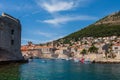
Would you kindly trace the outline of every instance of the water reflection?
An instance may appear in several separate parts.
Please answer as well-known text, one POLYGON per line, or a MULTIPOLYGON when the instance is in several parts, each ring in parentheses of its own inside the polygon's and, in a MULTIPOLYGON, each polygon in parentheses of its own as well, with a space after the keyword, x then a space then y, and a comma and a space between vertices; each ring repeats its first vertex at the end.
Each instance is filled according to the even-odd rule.
POLYGON ((19 64, 10 64, 6 65, 0 65, 0 80, 20 80, 19 66, 19 64))

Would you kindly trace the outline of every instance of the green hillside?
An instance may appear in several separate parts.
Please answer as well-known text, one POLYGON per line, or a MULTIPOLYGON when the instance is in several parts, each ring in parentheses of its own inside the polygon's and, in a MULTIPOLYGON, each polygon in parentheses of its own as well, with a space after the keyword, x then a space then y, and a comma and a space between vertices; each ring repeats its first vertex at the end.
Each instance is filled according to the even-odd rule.
MULTIPOLYGON (((71 40, 75 40, 76 42, 79 38, 86 37, 99 37, 114 36, 120 36, 120 11, 118 12, 117 12, 113 14, 107 16, 103 18, 98 21, 97 21, 93 24, 87 27, 85 27, 85 28, 71 34, 63 38, 65 43, 69 42, 71 40)), ((59 40, 61 40, 60 38, 59 40)))

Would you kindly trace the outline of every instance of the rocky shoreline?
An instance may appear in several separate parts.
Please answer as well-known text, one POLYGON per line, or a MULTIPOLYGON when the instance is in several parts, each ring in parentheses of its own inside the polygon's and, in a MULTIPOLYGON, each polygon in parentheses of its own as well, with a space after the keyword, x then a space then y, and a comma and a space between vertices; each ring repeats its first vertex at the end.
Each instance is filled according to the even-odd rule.
POLYGON ((106 64, 120 64, 120 60, 110 59, 106 59, 102 60, 94 60, 93 63, 97 63, 106 64))

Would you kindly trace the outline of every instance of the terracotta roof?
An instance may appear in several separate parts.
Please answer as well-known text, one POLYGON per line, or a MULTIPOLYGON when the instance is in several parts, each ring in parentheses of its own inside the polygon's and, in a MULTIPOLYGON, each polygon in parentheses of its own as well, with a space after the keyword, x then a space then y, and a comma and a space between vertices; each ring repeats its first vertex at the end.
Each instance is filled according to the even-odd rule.
POLYGON ((35 46, 35 48, 53 48, 53 46, 35 46))
POLYGON ((27 46, 22 46, 21 49, 21 51, 27 51, 28 50, 27 46))
POLYGON ((120 43, 116 43, 118 44, 114 44, 113 46, 120 46, 120 43))

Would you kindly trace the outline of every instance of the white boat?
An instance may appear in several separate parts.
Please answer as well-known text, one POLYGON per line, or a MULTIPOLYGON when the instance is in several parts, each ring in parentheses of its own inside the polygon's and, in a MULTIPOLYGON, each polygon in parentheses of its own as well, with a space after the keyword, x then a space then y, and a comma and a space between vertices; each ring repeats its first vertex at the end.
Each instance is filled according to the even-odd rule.
POLYGON ((70 57, 69 60, 70 60, 74 59, 70 57))
POLYGON ((44 63, 48 62, 45 60, 40 61, 43 63, 44 63))
POLYGON ((85 58, 84 63, 87 64, 91 63, 91 60, 90 59, 86 59, 85 58))
POLYGON ((71 59, 67 58, 66 58, 67 61, 71 59))
POLYGON ((74 57, 74 62, 79 62, 79 59, 75 58, 74 57))

